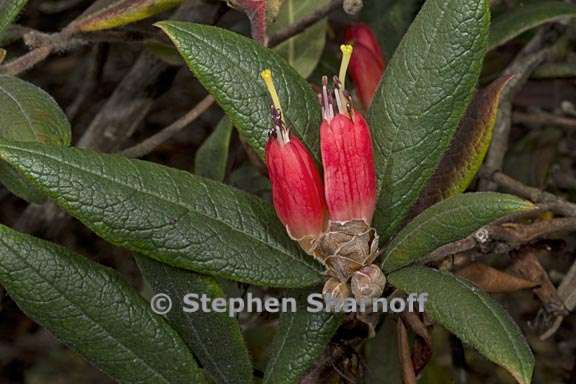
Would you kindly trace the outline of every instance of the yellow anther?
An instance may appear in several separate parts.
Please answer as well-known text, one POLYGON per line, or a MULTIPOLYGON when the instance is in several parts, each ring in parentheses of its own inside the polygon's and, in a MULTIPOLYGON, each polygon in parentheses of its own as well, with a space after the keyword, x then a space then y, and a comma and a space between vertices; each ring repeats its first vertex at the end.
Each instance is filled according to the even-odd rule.
POLYGON ((270 95, 274 106, 278 111, 282 114, 281 104, 275 87, 273 81, 272 77, 272 73, 270 69, 266 69, 262 71, 260 75, 263 80, 270 95))
POLYGON ((341 84, 341 89, 344 90, 345 88, 345 82, 347 69, 352 55, 353 49, 352 45, 348 44, 344 44, 339 47, 342 53, 342 59, 339 72, 339 81, 341 84))

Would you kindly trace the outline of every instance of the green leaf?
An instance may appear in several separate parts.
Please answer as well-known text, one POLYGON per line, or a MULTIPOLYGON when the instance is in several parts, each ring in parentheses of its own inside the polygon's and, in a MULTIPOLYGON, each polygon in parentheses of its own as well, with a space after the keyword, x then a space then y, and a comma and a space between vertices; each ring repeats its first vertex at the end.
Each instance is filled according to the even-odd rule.
POLYGON ((217 101, 250 145, 262 156, 271 126, 270 98, 260 77, 260 72, 267 68, 271 69, 285 116, 294 133, 298 135, 317 157, 319 145, 319 128, 321 121, 321 114, 317 97, 304 79, 283 59, 272 51, 243 36, 217 27, 181 22, 162 22, 157 24, 169 36, 187 63, 190 69, 217 101))
POLYGON ((489 86, 477 92, 458 128, 448 148, 441 161, 420 197, 411 211, 410 217, 415 216, 428 207, 437 202, 465 191, 468 187, 481 167, 485 156, 492 140, 492 135, 496 120, 501 94, 507 83, 511 80, 512 76, 505 76, 495 81, 489 86))
POLYGON ((383 323, 374 338, 368 339, 365 346, 366 360, 366 374, 364 380, 364 384, 403 384, 402 365, 399 356, 397 341, 396 326, 396 322, 392 316, 386 315, 383 323))
MULTIPOLYGON (((185 313, 180 306, 176 306, 166 315, 169 322, 189 346, 207 373, 217 383, 228 383, 235 384, 252 383, 252 365, 242 335, 238 322, 232 318, 226 313, 198 311, 190 313, 185 313)), ((167 295, 174 301, 181 301, 185 296, 191 293, 196 294, 200 297, 205 294, 209 299, 222 298, 226 296, 218 283, 211 277, 171 267, 148 258, 140 257, 137 262, 146 280, 152 288, 154 294, 162 293, 167 295)))
POLYGON ((389 275, 389 282, 397 288, 410 293, 428 293, 428 300, 425 306, 426 313, 434 320, 493 362, 507 369, 520 384, 530 384, 534 367, 534 358, 529 346, 518 327, 503 308, 492 298, 472 285, 450 274, 420 266, 414 266, 402 269, 389 275))
POLYGON ((368 117, 373 134, 378 175, 379 200, 375 216, 375 225, 384 240, 388 238, 402 222, 435 170, 471 100, 479 76, 486 45, 489 20, 488 6, 486 0, 428 0, 412 24, 389 63, 373 102, 368 117))
MULTIPOLYGON (((314 70, 318 64, 324 48, 326 40, 326 31, 328 26, 326 18, 322 20, 295 36, 275 47, 274 51, 284 58, 303 78, 307 78, 314 70)), ((272 35, 277 32, 282 30, 288 26, 313 13, 315 10, 328 4, 330 0, 305 1, 297 0, 285 0, 280 10, 280 12, 275 22, 268 30, 268 34, 272 35)))
POLYGON ((15 231, 0 225, 0 282, 24 313, 52 332, 67 345, 82 354, 95 365, 122 383, 148 383, 153 384, 204 383, 203 375, 190 352, 178 334, 160 317, 152 313, 148 305, 115 271, 92 262, 61 247, 15 231))
MULTIPOLYGON (((64 145, 69 145, 71 140, 71 128, 66 116, 51 96, 41 89, 32 84, 12 76, 0 75, 0 138, 17 141, 35 142, 64 145)), ((41 193, 23 180, 8 164, 0 161, 0 181, 14 194, 30 202, 41 203, 46 199, 41 193)))
POLYGON ((360 19, 371 27, 377 37, 384 54, 389 59, 393 54, 424 1, 425 0, 377 0, 365 2, 360 15, 360 19))
MULTIPOLYGON (((342 313, 332 313, 322 310, 318 312, 310 311, 308 307, 307 296, 314 291, 308 291, 294 296, 297 302, 297 311, 290 311, 282 312, 280 316, 280 324, 271 346, 271 357, 266 368, 263 384, 286 384, 299 383, 300 377, 307 372, 322 353, 344 319, 342 313)), ((319 300, 323 304, 323 299, 319 300)))
POLYGON ((509 41, 524 32, 539 26, 545 23, 557 20, 564 17, 568 17, 576 16, 576 5, 571 4, 559 1, 537 1, 523 5, 519 5, 494 20, 490 28, 489 45, 489 49, 493 49, 509 41))
POLYGON ((484 226, 498 219, 511 214, 533 209, 535 205, 512 195, 490 192, 460 194, 442 201, 427 209, 413 220, 394 238, 386 249, 382 266, 385 271, 390 272, 417 261, 443 245, 462 239, 484 226))
POLYGON ((114 28, 125 25, 148 18, 162 12, 175 7, 181 4, 183 0, 118 0, 114 1, 104 1, 99 5, 92 8, 64 29, 68 33, 97 31, 114 28))
POLYGON ((0 5, 0 37, 8 26, 14 21, 25 6, 29 0, 5 0, 0 5))
POLYGON ((0 157, 12 165, 38 188, 54 199, 56 203, 108 241, 173 266, 258 285, 284 287, 304 287, 322 282, 321 267, 289 238, 270 205, 257 197, 236 190, 226 185, 153 163, 79 149, 37 144, 0 142, 0 157))
POLYGON ((224 180, 225 175, 231 136, 233 130, 233 126, 230 120, 225 116, 218 124, 213 132, 197 151, 195 157, 195 174, 218 181, 224 180))

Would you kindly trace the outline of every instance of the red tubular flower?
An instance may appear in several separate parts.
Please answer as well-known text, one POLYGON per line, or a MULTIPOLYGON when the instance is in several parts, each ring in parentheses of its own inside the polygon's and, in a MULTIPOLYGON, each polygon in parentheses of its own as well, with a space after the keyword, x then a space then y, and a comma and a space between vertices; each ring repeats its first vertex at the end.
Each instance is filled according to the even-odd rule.
POLYGON ((364 24, 356 24, 347 28, 345 33, 346 39, 354 45, 354 53, 351 58, 350 65, 350 75, 356 87, 357 94, 364 108, 367 109, 370 105, 386 66, 379 44, 370 27, 364 24))
POLYGON ((321 146, 324 169, 325 193, 331 221, 345 221, 360 219, 370 225, 375 207, 376 197, 376 181, 371 136, 368 126, 361 114, 353 110, 351 118, 344 114, 338 114, 330 121, 324 120, 321 126, 321 146))
POLYGON ((327 214, 322 181, 313 159, 306 148, 297 137, 291 135, 284 123, 277 95, 272 84, 271 71, 262 71, 262 77, 267 84, 274 103, 273 109, 274 129, 265 148, 265 158, 272 186, 273 203, 278 217, 286 227, 289 234, 293 239, 298 240, 305 250, 312 240, 325 231, 327 220, 327 214))
POLYGON ((328 90, 326 76, 323 80, 323 87, 321 96, 324 119, 320 129, 321 149, 324 172, 325 193, 330 220, 341 222, 353 220, 362 220, 370 226, 376 203, 376 177, 371 135, 368 125, 360 113, 353 109, 344 89, 344 84, 347 60, 352 53, 352 46, 342 46, 344 56, 340 74, 340 80, 335 79, 334 97, 328 90), (336 101, 337 112, 335 115, 333 99, 336 101))

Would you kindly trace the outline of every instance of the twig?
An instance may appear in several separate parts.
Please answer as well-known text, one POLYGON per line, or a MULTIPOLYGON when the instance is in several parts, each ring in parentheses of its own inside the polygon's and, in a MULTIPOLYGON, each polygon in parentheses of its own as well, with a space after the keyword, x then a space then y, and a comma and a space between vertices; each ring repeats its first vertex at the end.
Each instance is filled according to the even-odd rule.
MULTIPOLYGON (((529 224, 510 223, 510 222, 523 216, 512 215, 497 221, 482 228, 465 238, 445 245, 437 249, 420 261, 425 264, 432 263, 437 263, 449 257, 461 254, 466 254, 478 247, 484 253, 489 253, 496 248, 499 253, 510 251, 522 245, 558 232, 569 232, 576 231, 576 217, 560 218, 544 221, 539 221, 529 224)), ((541 212, 550 210, 551 204, 542 204, 526 214, 534 215, 541 212)))
POLYGON ((49 46, 45 46, 43 47, 37 48, 20 57, 0 66, 0 73, 12 75, 17 75, 31 68, 40 62, 46 59, 53 51, 53 47, 49 46))
POLYGON ((399 357, 400 358, 404 384, 416 384, 416 376, 413 365, 411 355, 408 338, 407 331, 402 319, 398 319, 397 326, 397 341, 399 357))
POLYGON ((569 118, 555 115, 550 113, 542 112, 534 114, 531 114, 519 112, 514 112, 512 116, 512 120, 516 123, 533 124, 550 125, 576 129, 576 119, 569 118))
MULTIPOLYGON (((559 39, 554 45, 542 48, 546 29, 543 29, 527 44, 503 73, 503 75, 514 75, 503 91, 501 99, 501 105, 498 115, 496 125, 494 129, 493 138, 485 163, 487 167, 498 170, 501 169, 508 146, 508 142, 511 125, 512 103, 512 98, 528 79, 533 71, 543 62, 549 58, 557 51, 559 47, 565 44, 564 39, 559 39)), ((481 180, 479 186, 479 190, 495 190, 496 184, 488 180, 481 180)))
POLYGON ((325 6, 319 8, 309 15, 288 26, 283 30, 269 37, 268 44, 271 48, 300 33, 315 24, 333 11, 342 6, 344 0, 333 0, 325 6))
POLYGON ((576 204, 567 201, 551 193, 532 187, 526 185, 499 171, 491 171, 487 168, 482 168, 479 174, 482 179, 488 180, 494 183, 498 186, 505 188, 516 194, 533 202, 538 203, 546 203, 551 211, 570 217, 576 217, 576 204))
POLYGON ((124 150, 120 151, 119 154, 128 157, 141 157, 150 153, 157 147, 179 132, 191 123, 209 108, 214 103, 214 99, 212 96, 208 95, 192 109, 173 123, 152 136, 146 139, 140 143, 124 150))
POLYGON ((488 226, 487 229, 489 239, 494 240, 502 241, 506 242, 509 246, 514 247, 542 238, 546 237, 554 233, 561 232, 571 232, 576 231, 576 217, 570 217, 568 218, 560 218, 544 221, 540 221, 530 224, 508 223, 495 226, 488 226))

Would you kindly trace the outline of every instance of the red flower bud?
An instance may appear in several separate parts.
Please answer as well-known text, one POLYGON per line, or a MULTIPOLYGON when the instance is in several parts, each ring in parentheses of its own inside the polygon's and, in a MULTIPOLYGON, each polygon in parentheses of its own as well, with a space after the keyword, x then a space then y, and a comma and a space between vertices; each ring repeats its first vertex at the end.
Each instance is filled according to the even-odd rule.
POLYGON ((365 120, 358 112, 352 111, 352 117, 342 114, 338 114, 330 121, 324 120, 321 126, 321 147, 324 170, 325 193, 331 221, 345 221, 360 219, 370 225, 376 202, 376 179, 371 136, 369 128, 365 120))
POLYGON ((296 240, 304 240, 299 243, 308 251, 307 247, 312 240, 325 231, 327 223, 327 214, 322 181, 314 160, 306 148, 298 138, 290 134, 282 118, 282 114, 277 95, 272 84, 271 73, 263 70, 262 76, 268 87, 274 102, 273 110, 274 129, 267 143, 265 150, 265 158, 272 186, 273 203, 278 217, 285 226, 290 236, 296 240))
POLYGON ((362 220, 370 226, 376 203, 376 177, 371 135, 368 125, 360 113, 353 110, 350 98, 344 89, 346 69, 352 50, 352 46, 342 46, 343 58, 339 78, 334 79, 335 86, 333 90, 328 91, 328 80, 324 76, 321 97, 323 120, 320 129, 321 150, 324 172, 325 195, 329 213, 329 220, 343 222, 354 220, 362 220))
POLYGON ((266 147, 266 162, 272 186, 273 203, 278 216, 287 229, 292 238, 299 239, 310 236, 315 237, 323 232, 326 226, 326 208, 324 199, 322 181, 313 159, 303 144, 295 137, 290 135, 287 142, 282 142, 282 138, 271 135, 266 147))
POLYGON ((385 69, 386 65, 379 44, 370 27, 364 24, 357 24, 349 27, 346 31, 346 39, 354 44, 354 53, 351 58, 350 63, 350 75, 356 87, 357 94, 364 108, 367 110, 371 103, 385 69))

